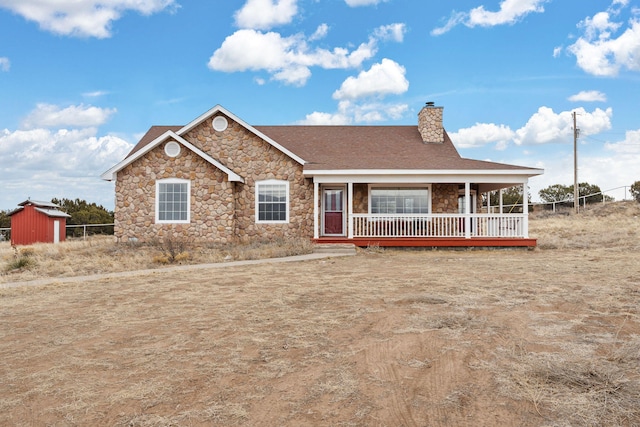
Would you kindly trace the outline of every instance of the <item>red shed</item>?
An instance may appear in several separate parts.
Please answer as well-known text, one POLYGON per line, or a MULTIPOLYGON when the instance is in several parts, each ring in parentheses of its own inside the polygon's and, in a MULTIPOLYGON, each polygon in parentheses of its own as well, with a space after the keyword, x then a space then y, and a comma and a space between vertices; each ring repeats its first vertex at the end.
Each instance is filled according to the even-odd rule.
POLYGON ((20 207, 9 213, 11 220, 11 241, 12 245, 26 245, 38 242, 49 243, 57 243, 65 240, 66 218, 71 216, 59 210, 60 206, 50 202, 28 200, 18 204, 20 207))

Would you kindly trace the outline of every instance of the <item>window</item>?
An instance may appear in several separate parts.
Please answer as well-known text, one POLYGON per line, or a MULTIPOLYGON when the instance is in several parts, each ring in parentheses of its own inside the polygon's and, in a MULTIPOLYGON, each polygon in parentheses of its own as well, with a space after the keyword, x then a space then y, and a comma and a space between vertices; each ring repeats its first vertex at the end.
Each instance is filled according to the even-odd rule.
POLYGON ((370 192, 371 198, 371 204, 370 208, 372 214, 425 214, 429 213, 429 192, 428 188, 420 187, 414 188, 371 188, 370 192))
POLYGON ((165 179, 157 181, 156 186, 156 223, 190 223, 190 181, 179 179, 165 179))
MULTIPOLYGON (((465 195, 464 191, 459 191, 458 200, 458 213, 465 214, 465 210, 466 204, 465 195)), ((470 192, 470 207, 471 213, 476 213, 476 205, 477 201, 475 189, 470 192)))
POLYGON ((261 223, 286 223, 289 219, 289 182, 285 181, 269 180, 256 183, 256 222, 261 223))

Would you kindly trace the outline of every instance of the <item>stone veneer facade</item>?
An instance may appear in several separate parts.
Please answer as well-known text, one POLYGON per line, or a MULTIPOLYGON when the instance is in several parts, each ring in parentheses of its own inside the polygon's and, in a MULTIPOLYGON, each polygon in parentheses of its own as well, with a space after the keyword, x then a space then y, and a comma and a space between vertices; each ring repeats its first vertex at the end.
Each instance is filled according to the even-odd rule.
POLYGON ((443 113, 443 107, 436 107, 431 105, 427 105, 418 113, 418 128, 424 143, 444 143, 443 113))
MULTIPOLYGON (((165 141, 117 173, 116 188, 115 233, 118 240, 125 242, 133 238, 143 242, 166 237, 186 238, 195 243, 228 243, 283 238, 313 237, 313 180, 304 177, 301 165, 240 125, 227 116, 228 128, 220 133, 214 130, 210 119, 204 121, 182 137, 243 178, 245 183, 228 181, 226 174, 182 145, 179 156, 169 158, 164 151, 165 141), (156 180, 168 178, 185 179, 191 181, 190 208, 190 224, 155 223, 156 180), (289 182, 289 222, 274 224, 255 223, 255 199, 256 181, 279 180, 289 182)), ((458 213, 459 184, 432 184, 432 213, 458 213)), ((354 184, 353 212, 368 213, 368 184, 354 184)))
POLYGON ((134 237, 141 241, 148 241, 166 236, 185 237, 194 242, 223 243, 297 237, 313 237, 313 186, 311 180, 303 177, 301 165, 227 117, 228 128, 220 133, 213 129, 210 119, 204 121, 182 137, 242 177, 246 182, 228 182, 227 175, 182 145, 179 156, 172 158, 166 155, 162 144, 118 172, 116 182, 115 234, 120 241, 126 241, 134 237), (166 178, 187 179, 191 181, 191 219, 189 224, 155 224, 156 180, 166 178), (289 182, 289 223, 269 224, 255 223, 255 198, 256 182, 264 180, 280 180, 289 182))

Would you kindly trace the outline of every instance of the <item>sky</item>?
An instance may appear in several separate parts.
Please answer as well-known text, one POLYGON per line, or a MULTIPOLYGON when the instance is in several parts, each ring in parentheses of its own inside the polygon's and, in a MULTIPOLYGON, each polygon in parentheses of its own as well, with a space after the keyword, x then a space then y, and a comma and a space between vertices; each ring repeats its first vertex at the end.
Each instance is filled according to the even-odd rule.
POLYGON ((573 185, 573 112, 578 125, 578 181, 597 185, 618 200, 630 197, 627 187, 640 179, 640 0, 563 1, 557 0, 271 0, 186 1, 180 0, 0 0, 0 210, 10 210, 26 199, 79 198, 114 209, 114 184, 101 180, 99 175, 121 160, 151 125, 184 125, 219 104, 252 125, 329 124, 366 125, 417 125, 417 113, 428 101, 444 108, 444 126, 463 157, 545 169, 544 175, 530 179, 531 200, 539 201, 539 190, 554 184, 573 185))

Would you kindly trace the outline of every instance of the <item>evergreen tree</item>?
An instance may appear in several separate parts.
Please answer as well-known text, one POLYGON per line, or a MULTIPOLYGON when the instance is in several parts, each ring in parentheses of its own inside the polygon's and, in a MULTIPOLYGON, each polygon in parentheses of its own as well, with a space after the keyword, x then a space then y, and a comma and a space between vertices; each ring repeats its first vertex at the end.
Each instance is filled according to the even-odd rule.
POLYGON ((640 203, 640 181, 636 181, 631 185, 631 189, 630 190, 633 197, 636 201, 640 203))
MULTIPOLYGON (((113 224, 114 220, 114 216, 113 212, 109 211, 102 206, 79 199, 72 200, 64 198, 60 199, 53 198, 51 202, 59 205, 61 210, 70 215, 71 217, 67 219, 67 225, 104 224, 113 224)), ((92 234, 113 234, 113 226, 102 226, 100 227, 90 227, 86 230, 92 234)), ((74 236, 81 236, 84 231, 81 227, 70 227, 67 234, 74 236)))

